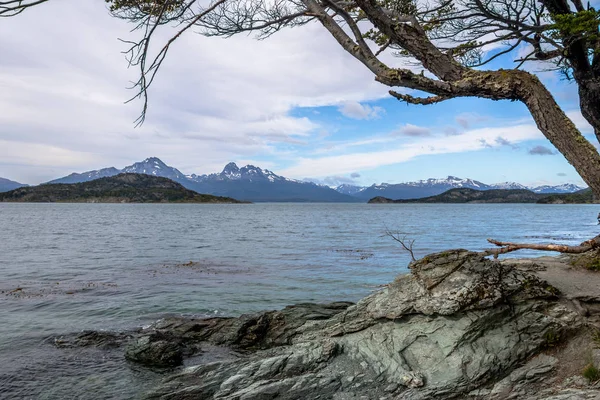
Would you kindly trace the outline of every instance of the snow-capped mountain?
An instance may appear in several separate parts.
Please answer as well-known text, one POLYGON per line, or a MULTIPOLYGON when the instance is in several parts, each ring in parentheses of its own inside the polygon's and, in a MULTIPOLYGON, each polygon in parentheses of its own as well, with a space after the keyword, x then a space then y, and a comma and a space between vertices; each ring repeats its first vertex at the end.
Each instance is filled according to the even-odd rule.
POLYGON ((114 167, 109 167, 98 170, 88 171, 81 173, 73 173, 65 177, 54 180, 47 182, 49 184, 54 184, 59 183, 68 184, 86 182, 94 180, 105 177, 109 177, 114 176, 122 172, 114 167))
POLYGON ((355 202, 360 200, 338 192, 328 187, 309 182, 304 182, 286 178, 275 174, 271 171, 250 165, 239 168, 235 163, 228 163, 222 172, 205 175, 190 175, 189 179, 192 183, 187 187, 198 192, 231 197, 242 200, 256 201, 298 201, 303 202, 307 201, 322 202, 355 202))
POLYGON ((549 194, 553 194, 568 193, 577 192, 586 188, 571 184, 563 184, 561 185, 551 186, 547 185, 539 186, 531 188, 529 189, 536 193, 549 194))
POLYGON ((9 191, 23 187, 28 186, 28 185, 13 181, 8 179, 2 178, 0 178, 0 192, 5 192, 9 191))
POLYGON ((375 196, 380 196, 392 199, 409 199, 433 196, 444 192, 453 188, 470 188, 478 190, 489 190, 490 186, 481 182, 470 179, 463 179, 453 176, 448 176, 447 178, 441 179, 431 179, 395 184, 383 183, 379 185, 375 184, 353 195, 367 201, 375 196))
POLYGON ((199 183, 216 180, 217 181, 229 181, 244 180, 257 182, 261 181, 276 182, 296 182, 300 183, 300 181, 293 180, 277 175, 271 171, 251 165, 247 165, 241 168, 238 167, 236 163, 230 161, 224 168, 222 172, 199 176, 194 174, 187 177, 188 179, 199 183))
POLYGON ((335 190, 341 193, 349 195, 355 195, 360 192, 366 189, 368 187, 363 186, 359 186, 348 184, 343 184, 336 187, 335 190))
POLYGON ((150 157, 141 162, 137 162, 130 166, 124 168, 119 172, 126 173, 134 173, 151 175, 163 177, 179 182, 179 181, 188 179, 185 175, 175 168, 169 166, 156 157, 150 157))
POLYGON ((456 188, 469 188, 477 190, 504 189, 524 189, 539 193, 549 194, 554 193, 569 193, 578 191, 584 188, 571 184, 565 184, 554 186, 548 186, 530 187, 514 182, 505 182, 493 184, 487 184, 471 179, 463 179, 452 175, 442 179, 436 179, 432 178, 425 180, 395 184, 383 183, 378 185, 376 184, 354 193, 347 193, 364 200, 368 200, 374 197, 379 196, 394 199, 413 199, 438 195, 448 190, 456 188))
POLYGON ((498 183, 490 185, 491 190, 492 189, 522 189, 531 190, 530 188, 524 185, 514 182, 501 182, 503 183, 498 183))
MULTIPOLYGON (((292 180, 276 174, 272 171, 251 165, 240 167, 235 163, 228 163, 221 172, 201 175, 185 175, 177 169, 167 165, 156 157, 151 157, 120 169, 114 167, 80 173, 74 173, 47 183, 74 183, 85 182, 122 173, 140 173, 168 178, 177 182, 189 189, 202 193, 231 197, 241 200, 255 201, 305 201, 344 202, 367 201, 372 198, 378 196, 394 199, 410 199, 434 196, 454 188, 469 188, 478 190, 501 189, 527 189, 543 194, 576 192, 584 188, 571 184, 553 186, 540 186, 532 188, 513 182, 506 182, 489 185, 479 181, 451 176, 441 179, 431 179, 395 184, 381 183, 367 187, 345 184, 333 189, 327 186, 305 181, 292 180)), ((2 183, 0 179, 0 192, 2 189, 2 183)))
POLYGON ((169 166, 156 157, 151 157, 121 169, 109 168, 81 173, 74 173, 66 177, 55 180, 47 183, 74 183, 85 182, 103 177, 113 176, 122 173, 137 173, 164 177, 177 182, 189 189, 200 193, 231 197, 241 200, 255 201, 339 202, 357 202, 359 199, 340 193, 328 187, 324 187, 313 183, 297 181, 277 175, 271 171, 250 165, 239 167, 233 162, 226 165, 222 172, 204 175, 191 174, 187 176, 175 168, 169 166))
POLYGON ((80 173, 73 173, 65 177, 48 182, 48 184, 61 183, 77 183, 90 181, 101 178, 114 176, 120 173, 135 173, 165 177, 180 183, 188 178, 178 170, 168 166, 158 158, 154 157, 150 157, 141 162, 137 162, 129 166, 119 169, 112 167, 80 173))

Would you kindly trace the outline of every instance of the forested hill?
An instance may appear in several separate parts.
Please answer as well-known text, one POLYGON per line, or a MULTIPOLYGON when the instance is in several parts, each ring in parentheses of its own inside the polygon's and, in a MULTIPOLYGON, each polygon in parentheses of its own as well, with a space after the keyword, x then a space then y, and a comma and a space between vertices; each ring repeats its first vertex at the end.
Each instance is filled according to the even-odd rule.
POLYGON ((368 203, 536 203, 539 199, 545 195, 536 194, 529 190, 523 189, 497 189, 480 191, 468 188, 455 188, 447 191, 441 194, 433 196, 416 199, 408 199, 394 200, 378 197, 371 199, 368 203))
POLYGON ((89 203, 239 203, 239 201, 232 198, 200 194, 185 188, 178 183, 166 178, 140 174, 125 173, 114 176, 103 178, 87 182, 72 184, 48 184, 32 187, 19 188, 5 193, 0 193, 0 201, 7 202, 66 202, 89 203))
POLYGON ((591 189, 587 189, 581 190, 573 193, 559 194, 548 195, 539 200, 538 203, 549 204, 586 204, 597 203, 597 201, 594 201, 593 195, 591 189))
POLYGON ((529 190, 523 189, 505 189, 483 190, 483 191, 467 188, 455 188, 438 195, 416 199, 406 199, 394 200, 383 197, 375 197, 368 201, 373 204, 390 203, 528 203, 551 204, 571 204, 593 203, 593 198, 590 188, 573 193, 563 194, 545 194, 535 193, 529 190))

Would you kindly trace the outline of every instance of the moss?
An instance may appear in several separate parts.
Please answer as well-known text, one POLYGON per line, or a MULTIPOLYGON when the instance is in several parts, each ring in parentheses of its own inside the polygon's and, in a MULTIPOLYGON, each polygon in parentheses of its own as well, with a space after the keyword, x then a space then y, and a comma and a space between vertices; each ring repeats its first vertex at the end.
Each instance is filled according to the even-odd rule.
POLYGON ((545 289, 545 290, 553 295, 557 296, 560 295, 560 290, 550 285, 548 285, 545 289))
POLYGON ((600 380, 600 371, 593 363, 589 363, 583 370, 582 372, 582 376, 589 380, 590 382, 594 382, 600 380))
POLYGON ((548 348, 553 347, 554 347, 560 343, 561 339, 560 334, 558 333, 553 329, 549 329, 544 335, 544 346, 548 348))
POLYGON ((574 266, 582 267, 588 270, 593 271, 600 271, 600 251, 591 251, 577 256, 572 256, 570 263, 574 266))
POLYGON ((592 340, 596 348, 600 348, 600 330, 596 329, 592 334, 592 340))

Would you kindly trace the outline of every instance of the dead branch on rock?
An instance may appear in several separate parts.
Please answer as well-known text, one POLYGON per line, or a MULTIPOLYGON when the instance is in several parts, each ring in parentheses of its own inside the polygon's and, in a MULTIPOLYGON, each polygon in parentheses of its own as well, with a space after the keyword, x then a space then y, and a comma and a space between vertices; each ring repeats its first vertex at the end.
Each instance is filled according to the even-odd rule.
POLYGON ((403 249, 409 253, 411 257, 412 261, 416 261, 413 250, 413 246, 416 239, 408 239, 406 234, 398 232, 394 232, 388 229, 386 229, 385 235, 390 237, 401 245, 403 249))
POLYGON ((546 251, 551 251, 563 253, 576 254, 584 253, 592 250, 600 248, 600 235, 599 235, 589 240, 585 241, 578 245, 574 246, 558 244, 535 244, 521 243, 503 242, 492 239, 491 238, 487 239, 488 242, 499 247, 495 249, 487 249, 482 252, 485 256, 492 255, 497 259, 499 254, 503 254, 523 249, 546 251))

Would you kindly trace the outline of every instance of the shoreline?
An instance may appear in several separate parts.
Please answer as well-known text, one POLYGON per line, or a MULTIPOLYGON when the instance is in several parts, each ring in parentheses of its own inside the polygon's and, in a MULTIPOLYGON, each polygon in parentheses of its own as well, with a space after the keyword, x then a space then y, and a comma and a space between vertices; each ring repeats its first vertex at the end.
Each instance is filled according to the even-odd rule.
POLYGON ((594 351, 591 336, 592 326, 600 321, 600 274, 567 265, 565 256, 507 259, 495 263, 465 249, 431 254, 411 264, 409 273, 400 275, 391 283, 356 303, 299 304, 276 311, 248 314, 232 318, 165 318, 135 333, 103 334, 85 332, 54 344, 58 347, 116 346, 122 349, 128 361, 152 368, 175 368, 170 378, 146 394, 147 399, 229 398, 259 399, 267 395, 283 399, 314 398, 350 399, 377 394, 375 398, 447 398, 467 395, 475 399, 501 399, 500 394, 519 394, 520 398, 545 399, 566 391, 579 393, 574 399, 585 399, 599 387, 582 382, 580 360, 584 348, 600 360, 600 350, 594 351), (467 365, 475 369, 465 375, 451 366, 466 358, 471 360, 467 365), (193 360, 180 369, 184 359, 193 360), (569 374, 560 383, 556 377, 569 374), (535 379, 524 378, 533 374, 535 379))

